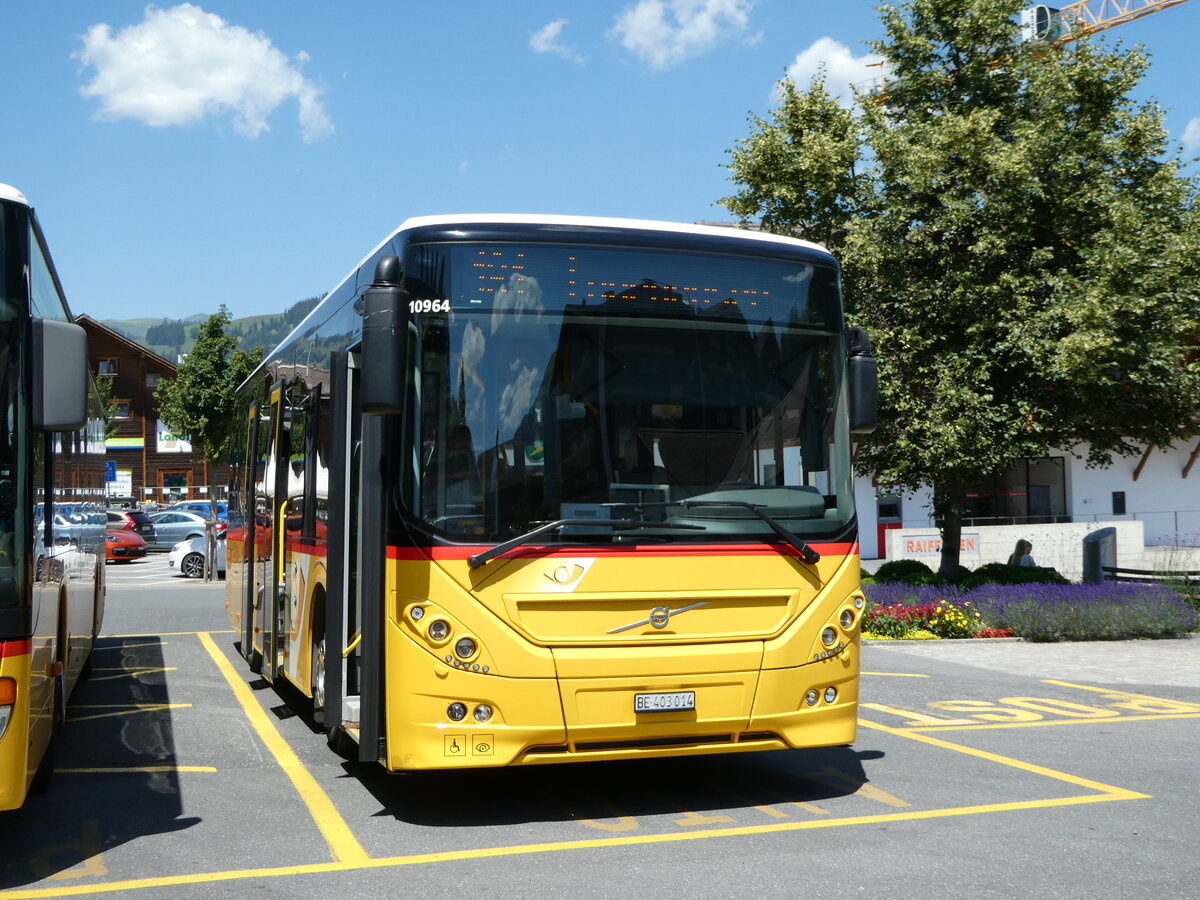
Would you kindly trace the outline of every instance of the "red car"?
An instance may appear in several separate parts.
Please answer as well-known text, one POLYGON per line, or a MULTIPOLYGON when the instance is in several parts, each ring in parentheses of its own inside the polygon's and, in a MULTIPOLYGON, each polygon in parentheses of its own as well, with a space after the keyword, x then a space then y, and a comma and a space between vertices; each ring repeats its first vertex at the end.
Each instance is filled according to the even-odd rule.
POLYGON ((147 542, 139 535, 130 531, 106 531, 106 562, 128 562, 146 555, 147 551, 147 542))

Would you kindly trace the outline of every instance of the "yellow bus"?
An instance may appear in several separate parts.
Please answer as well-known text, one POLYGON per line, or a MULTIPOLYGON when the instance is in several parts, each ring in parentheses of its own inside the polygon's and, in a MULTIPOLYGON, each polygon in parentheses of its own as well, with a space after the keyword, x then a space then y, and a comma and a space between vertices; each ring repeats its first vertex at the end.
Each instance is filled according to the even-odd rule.
POLYGON ((862 608, 852 470, 851 435, 874 428, 877 369, 865 333, 844 326, 838 265, 828 252, 801 240, 724 227, 585 217, 476 215, 409 218, 344 278, 241 387, 227 526, 227 612, 250 668, 307 705, 337 751, 395 772, 843 745, 855 738, 862 608))
POLYGON ((86 673, 104 612, 104 414, 89 374, 86 335, 72 318, 37 218, 25 197, 14 188, 0 183, 0 403, 5 411, 0 429, 0 811, 21 807, 31 789, 44 788, 52 772, 54 748, 62 730, 66 702, 79 678, 86 673))

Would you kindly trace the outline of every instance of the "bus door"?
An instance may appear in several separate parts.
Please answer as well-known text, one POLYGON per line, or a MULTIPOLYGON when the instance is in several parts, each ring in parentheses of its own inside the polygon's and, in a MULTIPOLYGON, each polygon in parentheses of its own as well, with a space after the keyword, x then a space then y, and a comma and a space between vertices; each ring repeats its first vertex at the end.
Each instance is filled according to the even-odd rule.
POLYGON ((263 640, 263 660, 262 673, 268 682, 273 682, 281 670, 283 640, 285 591, 283 579, 283 548, 286 538, 287 475, 290 442, 284 404, 284 388, 281 381, 271 387, 268 409, 258 426, 265 431, 262 480, 256 487, 255 504, 256 529, 255 534, 255 578, 256 602, 260 611, 263 640))
POLYGON ((385 548, 382 517, 370 511, 382 502, 378 481, 367 461, 379 453, 378 429, 362 414, 360 353, 334 352, 331 357, 330 410, 330 469, 328 519, 329 566, 325 626, 327 647, 344 648, 341 652, 326 652, 324 724, 329 728, 329 742, 343 754, 361 761, 378 761, 384 754, 382 620, 382 591, 385 548), (358 745, 352 752, 346 744, 345 737, 358 745))
POLYGON ((277 486, 278 523, 282 536, 276 543, 278 558, 278 587, 281 594, 280 621, 278 642, 279 664, 298 687, 312 687, 317 674, 309 653, 317 653, 322 635, 312 635, 310 629, 323 627, 319 621, 324 615, 324 603, 309 579, 317 576, 315 558, 323 554, 317 549, 325 544, 325 525, 318 513, 324 502, 327 489, 319 491, 319 469, 317 448, 321 423, 322 388, 320 382, 310 387, 298 378, 282 391, 281 429, 277 456, 282 474, 277 486))
MULTIPOLYGON (((261 479, 264 468, 263 454, 259 444, 259 434, 263 431, 259 426, 260 404, 254 402, 249 409, 247 421, 247 456, 239 487, 240 493, 242 532, 240 539, 241 556, 236 577, 241 577, 241 640, 242 654, 250 663, 253 671, 258 672, 261 668, 255 655, 256 616, 258 609, 255 573, 256 544, 260 527, 256 503, 257 486, 261 479)), ((231 555, 227 546, 227 578, 233 576, 231 555)))

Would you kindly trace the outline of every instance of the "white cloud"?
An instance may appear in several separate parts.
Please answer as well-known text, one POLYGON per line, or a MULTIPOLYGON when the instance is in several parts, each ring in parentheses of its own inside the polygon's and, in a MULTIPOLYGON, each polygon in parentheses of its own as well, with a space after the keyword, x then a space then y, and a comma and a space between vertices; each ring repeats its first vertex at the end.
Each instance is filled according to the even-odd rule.
POLYGON ((193 4, 184 3, 166 10, 147 5, 143 21, 113 33, 108 24, 93 25, 83 37, 83 49, 74 55, 87 67, 95 68, 95 77, 81 89, 82 96, 99 98, 97 118, 109 120, 134 119, 154 127, 192 125, 213 114, 232 114, 235 131, 252 138, 269 129, 268 116, 289 97, 297 99, 303 140, 312 141, 328 136, 334 128, 320 100, 320 88, 302 76, 300 68, 309 58, 303 51, 290 61, 266 36, 229 23, 193 4))
POLYGON ((626 7, 619 15, 610 33, 624 48, 655 70, 669 69, 689 58, 703 53, 735 34, 743 32, 747 27, 753 0, 639 0, 634 5, 626 7))
POLYGON ((1185 128, 1182 139, 1183 147, 1185 154, 1192 156, 1200 152, 1200 118, 1194 118, 1190 120, 1185 128))
POLYGON ((532 50, 537 53, 550 53, 580 63, 584 62, 584 57, 578 53, 568 44, 564 43, 561 39, 562 32, 568 20, 564 18, 559 18, 549 23, 537 31, 530 34, 529 44, 532 50))
POLYGON ((802 92, 807 89, 813 76, 824 68, 826 91, 846 107, 853 101, 852 85, 858 85, 863 90, 869 82, 878 83, 881 70, 876 64, 882 61, 881 57, 870 53, 856 58, 847 46, 829 37, 821 37, 805 50, 798 54, 795 60, 786 68, 786 73, 802 92))

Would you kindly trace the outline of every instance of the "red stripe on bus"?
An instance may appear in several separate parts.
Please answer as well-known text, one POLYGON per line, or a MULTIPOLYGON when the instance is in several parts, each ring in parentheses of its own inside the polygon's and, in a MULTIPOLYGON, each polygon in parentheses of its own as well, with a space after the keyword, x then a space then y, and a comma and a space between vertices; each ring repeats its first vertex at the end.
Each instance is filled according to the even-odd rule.
POLYGON ((325 545, 306 542, 300 539, 289 538, 285 540, 287 550, 292 553, 299 553, 323 558, 327 556, 327 549, 325 545))
POLYGON ((0 658, 13 657, 28 655, 32 652, 32 639, 17 640, 5 641, 0 642, 0 658))
MULTIPOLYGON (((576 545, 568 547, 556 546, 530 545, 513 550, 499 558, 506 559, 529 556, 546 557, 608 556, 622 558, 688 556, 761 556, 785 554, 799 556, 792 548, 780 544, 753 546, 738 544, 715 544, 703 545, 689 545, 630 547, 615 548, 603 545, 593 546, 576 545)), ((425 548, 388 546, 388 558, 400 560, 463 560, 484 550, 486 546, 460 547, 435 547, 425 548)), ((823 555, 844 556, 859 553, 859 544, 855 542, 810 544, 812 548, 823 555)))

